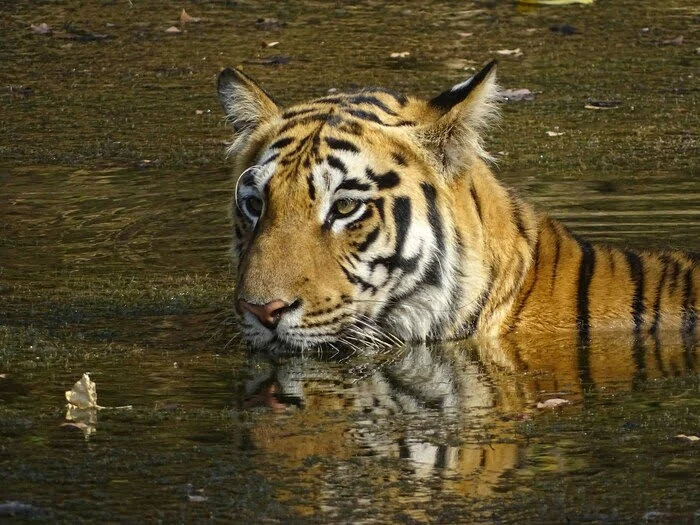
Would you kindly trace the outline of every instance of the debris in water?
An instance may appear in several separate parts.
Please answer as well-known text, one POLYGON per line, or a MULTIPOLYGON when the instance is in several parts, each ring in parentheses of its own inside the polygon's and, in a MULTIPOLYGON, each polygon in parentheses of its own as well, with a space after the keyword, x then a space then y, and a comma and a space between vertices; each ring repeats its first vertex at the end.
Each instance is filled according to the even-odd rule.
POLYGON ((285 22, 280 20, 276 18, 260 18, 255 21, 255 27, 260 30, 266 30, 277 29, 285 26, 286 24, 285 22))
POLYGON ((576 4, 593 4, 595 0, 516 0, 517 3, 532 5, 563 6, 561 5, 576 4))
POLYGON ((505 56, 519 57, 523 55, 523 54, 520 48, 515 48, 517 49, 505 49, 497 50, 496 53, 500 55, 505 56))
POLYGON ((30 28, 34 33, 41 34, 50 34, 52 33, 52 29, 46 23, 42 22, 42 23, 35 25, 36 24, 31 24, 30 28))
POLYGON ((180 25, 184 26, 188 23, 197 23, 201 21, 202 19, 197 17, 193 17, 188 14, 184 8, 183 7, 180 17, 179 22, 180 20, 180 25))
POLYGON ((281 42, 277 41, 268 42, 264 40, 262 42, 262 47, 265 48, 269 48, 278 46, 280 43, 281 42))
POLYGON ((390 55, 391 58, 405 58, 410 56, 410 52, 406 51, 402 51, 404 52, 392 52, 390 55))
POLYGON ((502 91, 502 96, 506 101, 510 101, 512 102, 526 100, 524 101, 534 100, 536 94, 526 88, 510 88, 502 91))
POLYGON ((570 401, 565 399, 559 398, 552 398, 545 401, 537 403, 536 408, 541 409, 552 409, 570 403, 570 401))
POLYGON ((578 32, 575 27, 565 23, 566 24, 556 24, 549 27, 550 31, 561 34, 565 36, 570 36, 575 34, 578 32))
POLYGON ((694 435, 690 435, 680 434, 675 436, 675 438, 680 439, 686 441, 693 442, 700 441, 700 437, 694 435))
POLYGON ((622 101, 618 100, 589 100, 584 107, 587 109, 599 110, 610 109, 614 109, 618 108, 622 105, 622 101))
POLYGON ((182 33, 182 30, 179 28, 175 26, 171 26, 165 30, 165 33, 170 34, 178 34, 182 33))
POLYGON ((550 137, 556 137, 561 136, 565 134, 565 132, 553 131, 546 131, 547 135, 550 137))
POLYGON ((684 41, 684 37, 683 35, 679 35, 678 37, 671 39, 661 41, 660 45, 674 45, 676 46, 683 45, 684 41))

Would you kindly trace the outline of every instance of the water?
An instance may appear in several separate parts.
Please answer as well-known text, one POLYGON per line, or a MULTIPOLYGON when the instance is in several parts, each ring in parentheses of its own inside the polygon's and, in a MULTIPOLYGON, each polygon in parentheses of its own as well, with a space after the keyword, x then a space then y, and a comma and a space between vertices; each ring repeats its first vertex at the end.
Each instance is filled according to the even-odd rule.
POLYGON ((466 343, 410 348, 375 356, 306 356, 272 363, 245 353, 229 316, 233 293, 227 261, 231 183, 221 150, 228 133, 220 118, 213 82, 220 67, 241 64, 283 101, 298 101, 336 87, 377 84, 427 96, 463 79, 500 49, 522 48, 523 57, 500 59, 502 84, 539 91, 534 101, 505 104, 502 124, 488 138, 502 178, 535 203, 591 239, 639 247, 700 249, 700 187, 697 181, 697 55, 691 39, 700 15, 691 1, 658 3, 624 2, 524 11, 507 2, 322 4, 200 3, 185 7, 191 15, 206 18, 177 36, 164 33, 178 18, 181 4, 128 2, 104 4, 28 2, 5 8, 0 18, 2 74, 0 131, 0 500, 29 504, 25 517, 50 520, 190 521, 221 520, 339 522, 586 522, 697 522, 700 500, 698 445, 675 437, 700 433, 698 350, 670 340, 638 346, 623 336, 591 342, 589 382, 581 383, 576 344, 569 339, 505 341, 493 348, 466 343), (92 372, 101 406, 134 405, 132 410, 106 410, 66 427, 64 394, 84 372, 92 372), (103 41, 75 41, 62 25, 67 24, 113 37, 103 41), (585 110, 587 98, 623 101, 617 110, 585 110), (552 397, 571 401, 557 411, 537 410, 536 404, 552 397), (280 53, 292 58, 287 65, 268 66, 251 63, 280 53), (27 25, 44 21, 55 29, 52 36, 33 34, 27 25), (579 33, 568 37, 551 32, 550 25, 573 24, 579 33), (260 31, 254 21, 274 17, 287 25, 260 31), (401 61, 388 55, 403 50, 412 54, 401 61), (663 45, 682 34, 688 44, 663 45), (635 359, 644 361, 644 374, 638 374, 635 359), (261 40, 281 44, 263 49, 261 40))

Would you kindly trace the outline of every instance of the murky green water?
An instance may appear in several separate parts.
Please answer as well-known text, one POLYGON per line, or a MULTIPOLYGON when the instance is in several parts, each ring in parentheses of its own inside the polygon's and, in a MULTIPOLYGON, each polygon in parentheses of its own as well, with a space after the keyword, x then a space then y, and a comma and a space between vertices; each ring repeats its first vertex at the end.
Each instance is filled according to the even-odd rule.
POLYGON ((232 187, 221 152, 228 133, 220 117, 213 81, 222 66, 241 65, 284 101, 298 101, 338 86, 381 85, 426 96, 463 79, 502 49, 521 49, 523 56, 500 58, 502 84, 537 91, 535 100, 505 104, 503 123, 488 140, 504 180, 587 237, 630 245, 700 249, 700 185, 698 181, 698 9, 690 0, 597 2, 595 6, 522 10, 507 1, 399 3, 123 2, 21 2, 0 9, 0 489, 0 519, 14 509, 26 518, 53 521, 196 522, 205 520, 343 522, 697 522, 700 518, 700 445, 674 436, 700 434, 700 387, 697 346, 671 341, 646 341, 641 347, 623 337, 592 342, 590 385, 581 382, 572 341, 509 341, 494 349, 464 343, 396 351, 391 355, 291 359, 273 364, 247 354, 236 339, 229 312, 232 293, 227 257, 229 228, 226 213, 232 187), (86 370, 97 383, 100 405, 134 405, 132 410, 101 411, 78 427, 66 426, 64 394, 86 370), (166 34, 183 9, 202 20, 179 34, 166 34), (618 109, 586 110, 588 99, 622 101, 618 109), (571 402, 555 411, 537 410, 536 403, 560 397, 571 402), (51 35, 36 34, 28 26, 45 22, 54 30, 51 35), (549 29, 566 23, 578 31, 569 37, 549 29), (261 64, 278 54, 290 59, 283 65, 261 64), (276 18, 280 24, 256 24, 263 18, 276 18), (2 507, 12 500, 32 507, 2 507), (406 51, 411 55, 395 60, 389 54, 406 51), (262 40, 281 44, 263 49, 262 40))

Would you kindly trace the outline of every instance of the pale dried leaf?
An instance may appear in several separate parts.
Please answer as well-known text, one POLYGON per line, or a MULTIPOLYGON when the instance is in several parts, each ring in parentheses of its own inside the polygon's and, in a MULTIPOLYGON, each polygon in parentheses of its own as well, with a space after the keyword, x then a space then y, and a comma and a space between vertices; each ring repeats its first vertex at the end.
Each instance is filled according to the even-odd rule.
POLYGON ((171 26, 165 30, 165 33, 170 34, 177 34, 182 33, 182 30, 175 26, 171 26))
POLYGON ((519 57, 523 55, 523 54, 520 48, 515 48, 517 49, 505 49, 497 50, 496 53, 500 55, 505 56, 519 57))
POLYGON ((565 399, 557 398, 552 398, 546 400, 542 402, 537 402, 537 409, 552 409, 570 403, 570 401, 565 399))
POLYGON ((53 31, 52 30, 49 25, 43 22, 39 24, 31 24, 30 29, 34 32, 38 34, 49 34, 53 31))
POLYGON ((65 392, 65 396, 68 403, 74 407, 81 409, 89 409, 98 408, 97 401, 96 384, 90 380, 88 373, 84 373, 79 381, 77 381, 71 390, 65 392))
POLYGON ((681 439, 687 441, 693 442, 700 441, 700 437, 694 435, 690 435, 680 434, 675 436, 677 439, 681 439))
POLYGON ((409 56, 410 56, 410 52, 406 51, 402 51, 404 52, 392 52, 390 55, 391 58, 405 58, 409 56))
POLYGON ((559 6, 571 4, 593 4, 595 0, 516 0, 517 3, 532 5, 540 5, 559 6))
POLYGON ((565 132, 550 131, 546 131, 547 135, 551 137, 556 137, 561 136, 565 134, 565 132))
POLYGON ((473 35, 473 33, 471 32, 462 32, 458 31, 456 34, 461 37, 469 37, 473 35))
POLYGON ((270 48, 278 46, 280 43, 281 42, 277 41, 268 42, 264 40, 262 42, 262 47, 266 48, 270 48))
POLYGON ((183 7, 181 14, 180 15, 180 24, 184 26, 188 23, 196 23, 201 21, 201 18, 195 17, 190 16, 185 10, 183 7))
POLYGON ((188 498, 189 502, 196 502, 196 503, 209 501, 207 496, 199 495, 188 495, 188 498))
POLYGON ((501 94, 504 99, 509 101, 534 100, 535 94, 526 88, 510 88, 502 91, 501 94))

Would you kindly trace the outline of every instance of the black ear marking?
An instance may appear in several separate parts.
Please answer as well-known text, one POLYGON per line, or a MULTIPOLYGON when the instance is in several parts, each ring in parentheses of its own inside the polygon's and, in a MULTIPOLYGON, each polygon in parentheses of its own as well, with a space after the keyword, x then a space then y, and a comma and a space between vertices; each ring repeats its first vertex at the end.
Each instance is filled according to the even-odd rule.
POLYGON ((484 81, 497 64, 497 60, 492 60, 480 71, 466 81, 458 84, 449 90, 443 92, 429 101, 429 105, 445 113, 458 104, 465 100, 472 91, 476 87, 484 81))

